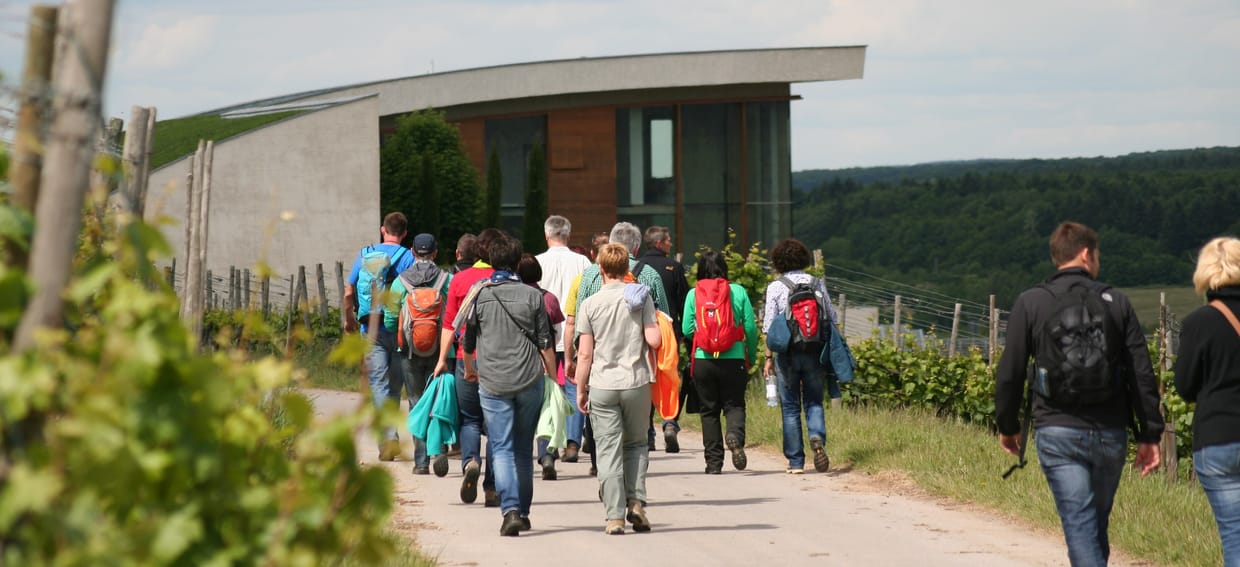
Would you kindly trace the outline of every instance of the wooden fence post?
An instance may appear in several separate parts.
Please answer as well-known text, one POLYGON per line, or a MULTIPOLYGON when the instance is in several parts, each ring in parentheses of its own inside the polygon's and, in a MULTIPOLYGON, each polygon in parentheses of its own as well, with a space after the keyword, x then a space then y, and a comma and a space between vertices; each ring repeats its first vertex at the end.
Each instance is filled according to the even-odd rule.
POLYGON ((149 109, 135 105, 131 107, 131 112, 122 152, 122 170, 123 174, 120 192, 123 196, 124 205, 129 212, 137 215, 140 207, 139 202, 142 192, 142 186, 143 161, 150 151, 145 146, 149 138, 147 134, 149 109))
POLYGON ((244 274, 243 300, 246 310, 252 309, 253 305, 251 302, 251 273, 248 268, 244 270, 244 274))
POLYGON ((820 268, 823 266, 824 258, 823 253, 821 249, 814 249, 813 252, 813 259, 815 268, 820 268))
POLYGON ((172 259, 167 271, 166 272, 168 284, 172 287, 175 293, 176 287, 176 258, 175 255, 172 259))
POLYGON ((961 313, 962 305, 959 303, 955 303, 949 346, 949 357, 953 357, 956 355, 958 334, 961 313))
POLYGON ((839 307, 838 311, 840 326, 840 333, 846 336, 847 305, 847 298, 845 293, 841 293, 838 295, 839 307))
POLYGON ((989 307, 988 312, 989 316, 988 339, 988 364, 992 369, 997 363, 995 357, 997 350, 997 337, 998 317, 996 307, 996 296, 992 293, 989 297, 989 307))
POLYGON ((199 226, 198 237, 199 241, 198 250, 198 263, 205 268, 207 261, 209 238, 209 228, 210 196, 212 189, 212 175, 214 142, 209 140, 205 143, 203 163, 200 169, 201 188, 200 195, 201 203, 199 209, 199 226))
POLYGON ((319 297, 320 309, 320 315, 325 322, 329 314, 329 304, 326 292, 325 283, 325 278, 324 269, 322 263, 316 263, 316 274, 317 288, 319 297))
POLYGON ((901 331, 901 311, 902 297, 899 295, 895 295, 893 322, 893 338, 895 347, 897 351, 902 350, 901 331))
MULTIPOLYGON (((46 141, 43 132, 47 111, 45 97, 50 91, 58 8, 44 5, 35 5, 31 7, 26 37, 26 48, 21 91, 8 175, 13 189, 11 204, 32 214, 36 212, 43 159, 43 147, 46 141)), ((27 250, 12 240, 4 239, 10 265, 25 270, 29 257, 27 250)))
POLYGON ((305 265, 298 267, 298 285, 296 291, 296 295, 298 308, 303 317, 303 321, 307 330, 312 328, 309 304, 308 293, 307 275, 305 265))
POLYGON ((59 44, 52 87, 53 101, 41 186, 42 193, 35 206, 35 223, 28 274, 36 290, 21 319, 13 343, 15 351, 21 352, 34 347, 36 329, 62 327, 64 310, 62 293, 68 283, 82 223, 82 211, 93 162, 93 142, 98 131, 103 87, 107 64, 114 4, 113 0, 100 0, 93 2, 75 2, 64 5, 60 25, 64 36, 72 39, 59 44))
POLYGON ((205 141, 200 140, 196 152, 190 161, 186 179, 187 202, 186 207, 185 248, 186 267, 184 273, 181 317, 189 326, 191 336, 198 336, 201 332, 203 299, 199 297, 205 293, 203 287, 202 265, 198 260, 201 197, 201 176, 200 171, 205 149, 205 141))
POLYGON ((344 305, 345 284, 343 272, 343 264, 340 260, 335 263, 335 270, 337 286, 337 292, 339 300, 342 327, 344 326, 349 308, 344 305))
POLYGON ((211 270, 206 270, 205 283, 205 309, 201 310, 204 312, 208 309, 213 309, 215 305, 215 301, 214 278, 211 270))
POLYGON ((270 275, 264 274, 260 282, 261 310, 265 318, 270 314, 270 275))
POLYGON ((291 274, 289 277, 288 288, 288 303, 286 311, 287 330, 286 331, 286 346, 285 344, 286 353, 290 353, 292 344, 291 332, 296 314, 295 308, 296 288, 295 275, 291 274))
POLYGON ((1178 475, 1178 464, 1175 427, 1174 420, 1167 419, 1165 401, 1165 385, 1163 381, 1163 373, 1170 359, 1167 351, 1169 330, 1168 309, 1166 302, 1165 292, 1160 292, 1159 319, 1157 333, 1157 358, 1156 375, 1158 383, 1160 401, 1159 408, 1165 423, 1164 431, 1160 440, 1161 459, 1168 482, 1176 482, 1178 475))

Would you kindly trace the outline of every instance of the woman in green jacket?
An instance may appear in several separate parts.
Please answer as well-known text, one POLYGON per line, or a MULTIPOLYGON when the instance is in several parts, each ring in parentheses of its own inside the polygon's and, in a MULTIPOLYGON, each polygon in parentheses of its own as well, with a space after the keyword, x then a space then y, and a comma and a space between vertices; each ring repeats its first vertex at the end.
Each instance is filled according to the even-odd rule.
POLYGON ((745 404, 748 366, 755 360, 759 337, 753 308, 744 287, 727 281, 728 271, 723 255, 715 251, 707 250, 701 254, 697 267, 697 286, 687 294, 682 326, 686 341, 693 348, 692 378, 700 400, 700 413, 707 474, 721 474, 725 445, 731 453, 732 463, 737 470, 744 470, 748 461, 744 452, 746 411, 745 404), (730 314, 720 301, 718 308, 711 309, 711 295, 720 298, 725 291, 729 298, 730 314), (726 437, 721 430, 721 412, 727 421, 726 437))

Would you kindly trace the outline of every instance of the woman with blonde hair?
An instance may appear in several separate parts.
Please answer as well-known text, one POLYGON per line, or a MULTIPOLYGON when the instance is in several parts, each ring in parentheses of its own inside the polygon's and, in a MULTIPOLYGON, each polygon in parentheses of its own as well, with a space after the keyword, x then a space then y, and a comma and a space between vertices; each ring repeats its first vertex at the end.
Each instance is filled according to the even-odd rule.
POLYGON ((1212 507, 1222 543, 1224 564, 1228 567, 1240 567, 1240 320, 1240 238, 1219 237, 1208 242, 1200 252, 1193 280, 1196 291, 1204 294, 1208 303, 1186 317, 1182 327, 1180 351, 1175 366, 1175 383, 1177 390, 1186 401, 1198 403, 1193 420, 1193 459, 1195 471, 1212 507))
POLYGON ((650 289, 641 284, 626 284, 624 280, 630 270, 629 251, 621 244, 611 243, 601 247, 597 258, 604 285, 582 302, 576 315, 576 331, 579 336, 576 376, 578 409, 589 417, 594 434, 594 458, 597 464, 601 498, 606 512, 605 534, 616 535, 623 534, 626 518, 636 532, 650 531, 651 526, 645 514, 648 455, 647 432, 650 422, 651 384, 654 375, 650 353, 662 345, 650 289))

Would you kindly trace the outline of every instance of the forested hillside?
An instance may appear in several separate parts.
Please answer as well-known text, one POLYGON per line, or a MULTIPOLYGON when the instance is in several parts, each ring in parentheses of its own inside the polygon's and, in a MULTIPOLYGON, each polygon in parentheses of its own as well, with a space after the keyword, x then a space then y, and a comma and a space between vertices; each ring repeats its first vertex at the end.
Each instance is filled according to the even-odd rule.
POLYGON ((998 293, 1000 305, 1008 305, 1019 291, 1052 271, 1046 244, 1048 235, 1061 220, 1079 220, 1100 231, 1103 280, 1118 286, 1189 285, 1197 249, 1209 238, 1222 234, 1240 234, 1240 148, 1212 148, 1133 154, 1115 158, 958 162, 914 166, 794 172, 794 185, 808 178, 821 179, 814 189, 794 192, 794 234, 812 247, 821 247, 828 261, 969 299, 982 300, 990 293, 998 293))

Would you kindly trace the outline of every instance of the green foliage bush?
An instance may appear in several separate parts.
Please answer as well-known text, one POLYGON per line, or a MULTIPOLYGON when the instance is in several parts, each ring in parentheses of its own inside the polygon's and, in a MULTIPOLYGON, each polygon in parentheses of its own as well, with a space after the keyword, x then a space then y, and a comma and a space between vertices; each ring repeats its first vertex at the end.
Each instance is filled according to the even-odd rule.
MULTIPOLYGON (((394 211, 404 212, 408 216, 410 229, 431 232, 427 227, 439 227, 435 234, 441 251, 450 250, 461 234, 479 232, 482 215, 482 191, 479 173, 469 160, 456 126, 446 121, 442 111, 426 110, 411 113, 398 119, 396 132, 385 140, 380 153, 380 202, 382 214, 394 211), (425 175, 428 168, 433 169, 434 176, 425 175)), ((376 228, 382 219, 375 219, 376 228)))
POLYGON ((900 350, 892 342, 868 339, 857 344, 850 345, 857 360, 854 382, 841 384, 841 391, 847 403, 893 408, 925 408, 941 416, 990 427, 994 427, 994 378, 981 352, 974 349, 962 356, 948 357, 937 348, 920 348, 910 341, 900 350))
MULTIPOLYGON (((316 420, 309 400, 293 388, 304 376, 290 362, 273 357, 252 358, 229 347, 201 355, 178 315, 178 300, 150 267, 149 261, 170 251, 157 230, 135 221, 86 257, 65 293, 70 307, 68 328, 44 333, 38 347, 18 353, 0 344, 0 563, 8 565, 315 565, 337 563, 345 557, 367 564, 381 564, 396 550, 386 522, 393 505, 391 476, 382 468, 361 466, 353 444, 356 431, 373 425, 374 413, 366 408, 348 417, 325 422, 316 420)), ((11 336, 24 305, 0 301, 0 335, 11 336)), ((360 338, 344 341, 338 355, 358 359, 365 346, 360 338)), ((0 281, 25 283, 24 273, 0 267, 0 281)))

